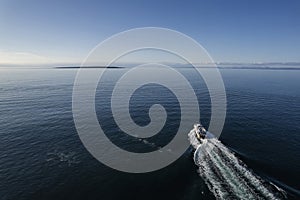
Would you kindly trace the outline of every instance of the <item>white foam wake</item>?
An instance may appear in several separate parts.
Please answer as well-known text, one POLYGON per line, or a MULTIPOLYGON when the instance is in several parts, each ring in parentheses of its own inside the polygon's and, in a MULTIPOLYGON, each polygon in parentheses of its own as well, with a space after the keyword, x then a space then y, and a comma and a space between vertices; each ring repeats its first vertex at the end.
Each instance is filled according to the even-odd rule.
POLYGON ((273 184, 263 180, 249 170, 245 164, 234 155, 234 153, 225 146, 211 134, 208 135, 209 139, 206 140, 200 145, 199 141, 197 140, 193 131, 189 132, 189 139, 192 145, 196 150, 194 153, 194 161, 197 166, 199 166, 199 174, 203 179, 207 185, 210 191, 214 194, 217 199, 281 199, 285 198, 285 192, 273 186, 273 184))

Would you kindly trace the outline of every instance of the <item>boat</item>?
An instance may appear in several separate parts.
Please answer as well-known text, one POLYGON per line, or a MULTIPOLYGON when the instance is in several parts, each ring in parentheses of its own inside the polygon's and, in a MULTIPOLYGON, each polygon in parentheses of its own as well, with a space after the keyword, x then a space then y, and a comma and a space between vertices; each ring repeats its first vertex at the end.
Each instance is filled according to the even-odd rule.
POLYGON ((188 134, 188 138, 190 142, 191 146, 192 144, 193 149, 196 149, 204 144, 209 140, 215 138, 215 136, 204 128, 204 126, 200 123, 196 123, 193 128, 188 134))
POLYGON ((199 123, 195 124, 194 123, 194 128, 193 130, 196 137, 199 142, 202 143, 204 139, 206 139, 207 132, 205 128, 199 123))

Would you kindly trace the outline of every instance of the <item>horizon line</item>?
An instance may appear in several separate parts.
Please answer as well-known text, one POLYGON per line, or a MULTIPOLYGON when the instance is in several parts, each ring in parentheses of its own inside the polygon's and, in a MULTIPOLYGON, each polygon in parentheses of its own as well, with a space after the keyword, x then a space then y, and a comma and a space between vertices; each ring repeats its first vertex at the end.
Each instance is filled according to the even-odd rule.
MULTIPOLYGON (((194 65, 271 65, 269 64, 278 65, 300 65, 300 61, 282 61, 276 62, 272 61, 260 62, 237 62, 226 61, 222 62, 213 62, 193 63, 187 63, 167 62, 161 62, 160 64, 181 65, 181 66, 194 65)), ((0 63, 0 67, 26 67, 24 66, 31 67, 52 67, 56 68, 63 67, 79 67, 83 64, 75 62, 73 64, 72 62, 68 63, 62 62, 58 62, 56 63, 20 63, 16 64, 12 63, 0 63)), ((113 67, 128 67, 128 65, 133 65, 146 64, 142 62, 124 62, 122 63, 118 63, 117 66, 113 65, 113 67)), ((90 67, 105 67, 105 65, 103 64, 91 64, 87 66, 90 67)))

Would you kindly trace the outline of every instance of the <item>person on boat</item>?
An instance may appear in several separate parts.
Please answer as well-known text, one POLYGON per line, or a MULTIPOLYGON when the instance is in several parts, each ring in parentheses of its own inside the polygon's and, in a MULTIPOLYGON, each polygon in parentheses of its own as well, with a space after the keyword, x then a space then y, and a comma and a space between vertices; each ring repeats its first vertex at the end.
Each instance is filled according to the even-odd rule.
POLYGON ((206 131, 203 127, 199 128, 201 129, 200 133, 200 137, 201 139, 205 139, 206 135, 206 131))
POLYGON ((196 132, 196 136, 198 140, 202 137, 201 136, 199 132, 197 130, 196 132))
POLYGON ((195 133, 198 140, 203 139, 205 139, 206 134, 206 130, 204 129, 205 128, 200 125, 200 124, 196 124, 194 125, 195 131, 195 133))

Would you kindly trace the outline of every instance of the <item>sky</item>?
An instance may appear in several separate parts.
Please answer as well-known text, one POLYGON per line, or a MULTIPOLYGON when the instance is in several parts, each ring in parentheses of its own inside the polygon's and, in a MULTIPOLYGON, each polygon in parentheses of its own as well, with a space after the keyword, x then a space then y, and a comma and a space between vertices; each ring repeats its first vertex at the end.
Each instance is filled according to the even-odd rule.
POLYGON ((96 45, 110 36, 129 29, 141 27, 160 27, 172 29, 183 33, 193 38, 205 48, 216 62, 300 62, 300 1, 294 0, 283 0, 279 1, 273 0, 217 0, 202 1, 150 0, 107 1, 35 0, 0 0, 0 64, 13 64, 80 63, 96 45))

